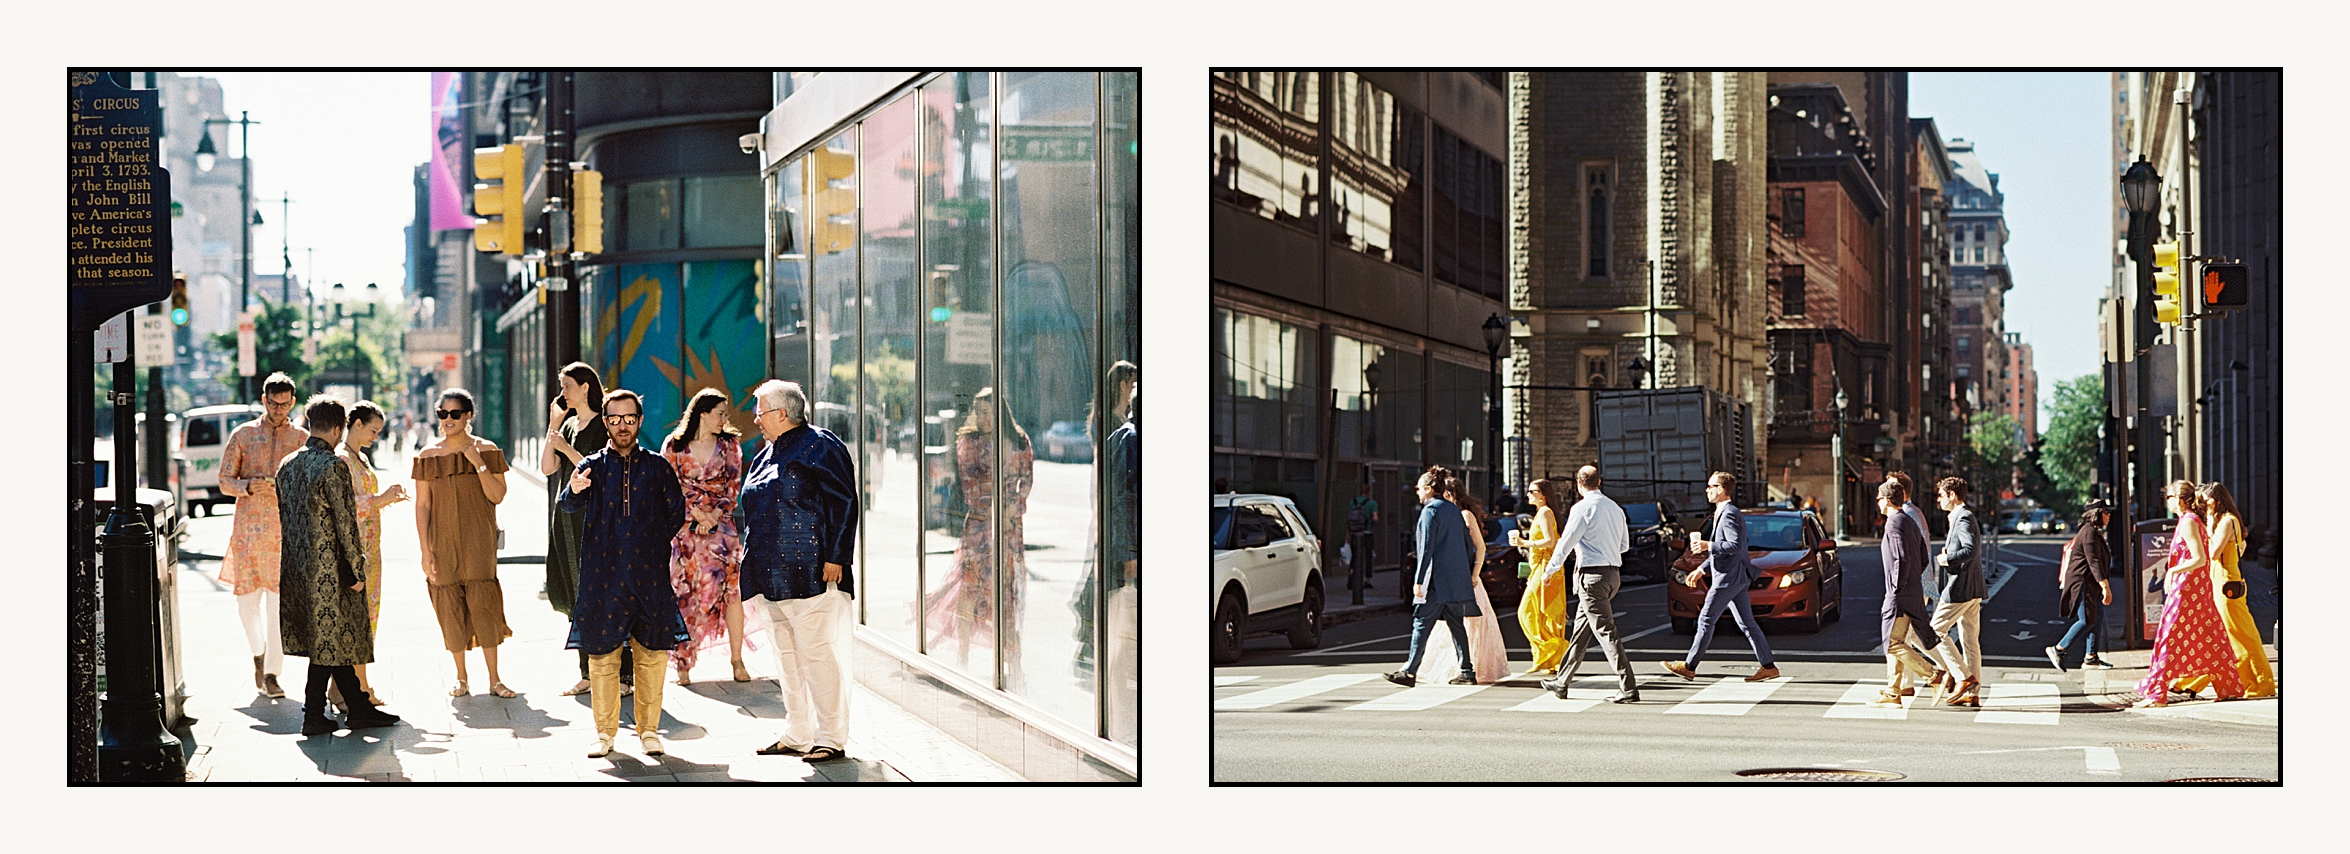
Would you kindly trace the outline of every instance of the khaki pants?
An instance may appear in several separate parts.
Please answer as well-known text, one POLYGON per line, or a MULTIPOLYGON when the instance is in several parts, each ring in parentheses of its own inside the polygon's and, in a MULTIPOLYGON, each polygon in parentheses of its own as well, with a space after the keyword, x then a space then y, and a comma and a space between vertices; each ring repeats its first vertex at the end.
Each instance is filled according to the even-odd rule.
MULTIPOLYGON (((654 733, 658 730, 661 713, 662 688, 668 664, 668 651, 650 649, 631 638, 624 645, 633 645, 635 680, 635 729, 641 735, 654 733)), ((599 735, 609 737, 617 734, 621 694, 619 675, 622 650, 618 647, 611 652, 590 656, 589 660, 593 722, 599 735)))
POLYGON ((1982 599, 1963 602, 1942 601, 1932 614, 1931 625, 1942 641, 1934 650, 1944 669, 1962 679, 1980 681, 1982 656, 1979 642, 1982 599))
POLYGON ((1902 686, 1901 678, 1905 668, 1920 678, 1931 678, 1934 666, 1907 641, 1911 631, 1910 617, 1897 615, 1886 635, 1886 656, 1889 688, 1898 691, 1902 686))

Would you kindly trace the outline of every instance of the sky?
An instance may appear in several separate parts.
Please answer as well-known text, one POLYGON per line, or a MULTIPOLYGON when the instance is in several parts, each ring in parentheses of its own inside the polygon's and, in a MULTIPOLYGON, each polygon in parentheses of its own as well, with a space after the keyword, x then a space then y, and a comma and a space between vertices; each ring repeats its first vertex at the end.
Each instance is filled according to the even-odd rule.
MULTIPOLYGON (((290 244, 293 271, 322 297, 338 281, 357 289, 376 282, 385 300, 397 300, 405 274, 405 228, 414 218, 413 168, 431 157, 430 72, 291 73, 179 71, 182 76, 217 78, 222 88, 224 109, 230 117, 249 110, 254 177, 253 204, 265 222, 253 234, 254 273, 269 276, 281 271, 281 246, 290 244)), ((210 130, 222 151, 221 168, 232 168, 237 127, 215 125, 210 130)))
POLYGON ((2057 383, 2100 371, 2096 301, 2113 277, 2110 188, 2117 172, 2111 162, 2110 79, 2106 72, 1912 72, 1909 79, 1909 115, 1933 119, 1943 138, 1971 140, 1985 169, 1998 175, 2010 237, 2006 247, 2013 284, 2006 301, 2006 327, 2032 346, 2039 383, 2039 429, 2046 430, 2057 383))

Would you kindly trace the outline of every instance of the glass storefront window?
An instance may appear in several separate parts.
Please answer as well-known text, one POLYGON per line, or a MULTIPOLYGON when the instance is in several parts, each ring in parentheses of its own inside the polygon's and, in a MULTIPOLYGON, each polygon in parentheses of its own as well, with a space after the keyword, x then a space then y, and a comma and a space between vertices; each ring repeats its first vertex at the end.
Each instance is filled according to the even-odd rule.
POLYGON ((768 292, 761 305, 769 336, 768 376, 778 378, 804 378, 810 375, 808 327, 805 302, 808 282, 807 224, 805 218, 804 175, 807 159, 802 157, 785 164, 769 177, 768 222, 771 259, 765 265, 768 292))
MULTIPOLYGON (((904 169, 873 169, 862 176, 859 223, 864 262, 861 403, 854 444, 859 465, 872 489, 863 510, 864 554, 859 601, 867 625, 912 649, 917 646, 914 612, 919 582, 918 494, 921 482, 916 431, 915 360, 920 294, 916 251, 917 175, 904 169)), ((916 114, 913 95, 904 96, 865 119, 861 129, 860 162, 879 164, 912 163, 915 151, 916 114)), ((835 379, 844 378, 851 366, 834 366, 835 379)))
POLYGON ((1387 92, 1350 71, 1334 74, 1331 143, 1333 196, 1331 242, 1416 270, 1421 269, 1425 131, 1422 116, 1387 92))
POLYGON ((691 248, 757 246, 763 237, 758 213, 759 209, 760 180, 756 175, 726 175, 689 177, 682 180, 683 245, 691 248))
POLYGON ((1320 120, 1320 72, 1214 72, 1211 100, 1212 193, 1218 198, 1266 218, 1314 229, 1323 193, 1316 183, 1318 160, 1311 143, 1320 120))
POLYGON ((678 248, 679 244, 678 183, 673 179, 657 179, 626 184, 617 195, 622 198, 621 231, 623 238, 619 250, 630 252, 678 248))
POLYGON ((1087 589, 1095 594, 1092 602, 1077 603, 1078 619, 1100 625, 1083 640, 1078 661, 1097 664, 1102 735, 1132 748, 1139 746, 1140 451, 1140 410, 1131 393, 1140 386, 1139 312, 1141 224, 1140 189, 1139 73, 1121 72, 1102 74, 1103 264, 1102 361, 1109 363, 1100 391, 1103 402, 1095 407, 1092 436, 1105 437, 1096 442, 1099 546, 1097 570, 1088 573, 1087 589))
POLYGON ((921 87, 921 199, 924 300, 920 427, 924 499, 923 650, 943 663, 995 685, 996 597, 991 491, 979 488, 995 443, 988 440, 994 421, 972 419, 974 400, 994 383, 995 356, 993 191, 995 182, 994 101, 988 73, 944 74, 921 87))

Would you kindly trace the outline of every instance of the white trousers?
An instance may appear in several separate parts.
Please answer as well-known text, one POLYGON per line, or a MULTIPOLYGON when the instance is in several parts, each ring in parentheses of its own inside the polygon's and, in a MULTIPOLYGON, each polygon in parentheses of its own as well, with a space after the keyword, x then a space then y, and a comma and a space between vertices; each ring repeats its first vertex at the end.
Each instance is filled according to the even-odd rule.
POLYGON ((1941 602, 1931 615, 1931 625, 1942 641, 1933 651, 1945 670, 1962 678, 1980 681, 1982 657, 1979 640, 1981 623, 1981 599, 1964 602, 1941 602))
POLYGON ((848 669, 840 652, 851 615, 851 597, 829 582, 824 592, 810 598, 775 601, 762 596, 754 598, 770 619, 776 650, 781 698, 786 708, 786 730, 780 741, 787 747, 805 751, 817 746, 845 748, 849 726, 848 669))
POLYGON ((280 631, 279 593, 266 590, 257 590, 250 593, 236 596, 240 622, 248 641, 249 653, 263 658, 263 672, 272 675, 282 675, 283 652, 280 631))
POLYGON ((1139 744, 1138 700, 1139 696, 1138 614, 1137 587, 1129 584, 1108 596, 1106 675, 1105 729, 1112 740, 1132 746, 1139 744))

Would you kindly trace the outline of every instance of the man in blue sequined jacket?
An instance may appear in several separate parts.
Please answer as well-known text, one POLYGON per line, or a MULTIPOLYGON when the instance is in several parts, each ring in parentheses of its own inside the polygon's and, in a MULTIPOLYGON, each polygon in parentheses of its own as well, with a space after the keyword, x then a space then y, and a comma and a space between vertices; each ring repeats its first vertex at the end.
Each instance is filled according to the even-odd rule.
POLYGON ((771 379, 754 390, 754 419, 767 443, 745 468, 740 506, 746 516, 741 536, 746 550, 739 569, 743 601, 764 608, 774 629, 779 667, 779 685, 787 714, 785 734, 759 754, 800 756, 811 763, 844 760, 848 726, 847 675, 838 651, 850 622, 855 536, 858 519, 856 476, 849 450, 835 434, 807 423, 808 400, 798 384, 771 379))

